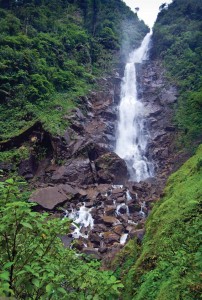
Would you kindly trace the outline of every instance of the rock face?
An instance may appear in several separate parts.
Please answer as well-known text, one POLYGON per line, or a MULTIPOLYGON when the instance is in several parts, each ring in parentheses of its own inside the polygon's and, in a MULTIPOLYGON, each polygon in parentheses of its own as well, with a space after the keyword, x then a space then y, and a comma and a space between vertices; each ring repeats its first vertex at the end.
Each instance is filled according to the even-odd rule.
POLYGON ((105 154, 96 159, 95 163, 95 167, 97 171, 97 176, 100 184, 101 183, 106 183, 123 184, 126 182, 127 176, 127 169, 125 161, 122 159, 116 154, 112 152, 109 152, 105 154))
POLYGON ((66 183, 66 182, 70 183, 74 183, 78 185, 87 184, 92 184, 94 181, 93 175, 91 171, 90 160, 88 159, 75 159, 58 168, 53 174, 51 180, 54 183, 66 183))
MULTIPOLYGON (((176 88, 170 85, 166 79, 164 74, 164 70, 158 61, 149 61, 139 67, 138 74, 139 97, 141 97, 146 109, 146 113, 147 125, 149 129, 150 137, 147 153, 148 153, 148 157, 154 161, 156 166, 155 171, 155 177, 158 182, 160 191, 164 186, 168 176, 174 168, 178 159, 177 155, 177 151, 175 148, 175 140, 176 134, 175 127, 173 123, 173 118, 174 104, 177 100, 178 93, 176 88)), ((180 162, 177 165, 179 166, 180 162)))

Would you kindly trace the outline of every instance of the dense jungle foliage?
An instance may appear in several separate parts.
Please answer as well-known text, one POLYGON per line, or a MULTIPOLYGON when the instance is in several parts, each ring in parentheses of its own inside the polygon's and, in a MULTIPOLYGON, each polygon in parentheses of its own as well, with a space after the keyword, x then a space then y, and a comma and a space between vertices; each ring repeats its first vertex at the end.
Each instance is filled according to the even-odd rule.
POLYGON ((202 222, 201 218, 202 206, 202 144, 195 155, 190 159, 175 173, 169 178, 163 198, 156 203, 147 221, 146 228, 146 234, 141 247, 133 241, 130 241, 120 253, 114 262, 117 276, 121 278, 124 285, 124 291, 122 295, 122 299, 127 300, 177 300, 181 299, 186 300, 197 300, 201 299, 202 290, 201 277, 202 271, 201 248, 202 222), (119 263, 119 268, 116 267, 119 263))
POLYGON ((189 142, 194 139, 201 138, 202 130, 202 56, 202 0, 175 0, 167 7, 166 5, 162 5, 162 10, 158 16, 157 21, 154 27, 153 38, 153 43, 152 54, 153 58, 161 58, 168 72, 168 76, 178 87, 180 95, 176 109, 176 122, 178 126, 182 131, 183 136, 186 136, 185 140, 189 142))
POLYGON ((142 21, 120 0, 107 1, 103 0, 74 0, 0 0, 0 105, 0 140, 5 140, 21 132, 33 124, 36 120, 40 120, 46 129, 55 134, 60 134, 67 125, 67 121, 63 117, 69 110, 80 102, 80 96, 87 94, 96 76, 110 72, 117 62, 118 57, 124 57, 123 53, 132 47, 138 46, 148 29, 142 21))
POLYGON ((116 278, 111 271, 100 271, 100 263, 96 261, 81 255, 70 249, 63 246, 60 236, 69 232, 69 221, 66 219, 59 219, 46 213, 43 214, 33 211, 34 204, 27 202, 28 194, 21 192, 22 188, 25 183, 9 179, 4 182, 0 182, 0 215, 1 219, 0 228, 0 299, 13 296, 15 299, 40 300, 46 299, 71 300, 100 300, 117 299, 123 286, 116 278))

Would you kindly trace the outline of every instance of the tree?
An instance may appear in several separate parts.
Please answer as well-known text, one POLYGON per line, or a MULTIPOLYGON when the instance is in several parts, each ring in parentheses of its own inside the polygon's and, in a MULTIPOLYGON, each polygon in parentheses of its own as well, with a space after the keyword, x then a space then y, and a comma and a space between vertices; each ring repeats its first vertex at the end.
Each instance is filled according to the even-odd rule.
POLYGON ((19 299, 102 299, 117 299, 121 285, 111 272, 103 271, 99 271, 100 263, 89 260, 86 262, 84 257, 75 253, 73 250, 64 247, 59 237, 60 234, 67 234, 69 229, 69 220, 65 219, 59 219, 46 213, 42 214, 33 211, 34 203, 27 203, 20 192, 19 187, 23 183, 16 183, 12 178, 0 183, 0 218, 1 218, 0 231, 0 296, 13 296, 19 299))

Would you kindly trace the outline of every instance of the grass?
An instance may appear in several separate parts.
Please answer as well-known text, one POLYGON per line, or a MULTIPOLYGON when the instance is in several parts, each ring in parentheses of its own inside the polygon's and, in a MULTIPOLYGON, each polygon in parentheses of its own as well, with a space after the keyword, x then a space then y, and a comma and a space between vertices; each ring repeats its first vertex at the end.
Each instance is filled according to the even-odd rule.
MULTIPOLYGON (((202 286, 200 282, 200 277, 202 269, 202 265, 200 260, 201 254, 201 248, 200 243, 202 231, 202 221, 200 217, 202 198, 202 144, 194 156, 187 161, 180 169, 169 178, 165 191, 164 197, 155 205, 153 210, 147 221, 146 228, 146 233, 139 257, 127 273, 122 279, 126 287, 123 299, 143 300, 169 300, 167 299, 200 300, 202 286)), ((136 251, 134 247, 133 251, 136 251)))

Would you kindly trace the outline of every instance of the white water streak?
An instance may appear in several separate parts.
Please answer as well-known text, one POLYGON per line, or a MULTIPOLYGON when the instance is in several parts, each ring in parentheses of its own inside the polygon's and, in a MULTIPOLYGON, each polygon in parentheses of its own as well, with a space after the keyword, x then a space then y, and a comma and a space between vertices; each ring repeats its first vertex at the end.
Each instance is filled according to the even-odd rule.
POLYGON ((74 221, 74 225, 77 225, 72 234, 73 237, 75 238, 79 238, 80 236, 86 238, 88 238, 88 234, 86 234, 82 233, 82 229, 85 228, 86 228, 87 233, 88 232, 93 229, 94 223, 94 221, 90 212, 91 212, 91 209, 86 208, 84 203, 84 205, 80 207, 79 211, 73 209, 71 213, 67 213, 66 216, 67 217, 72 220, 74 221))
POLYGON ((137 92, 136 71, 135 63, 141 63, 147 58, 147 54, 150 40, 151 34, 147 34, 142 43, 140 47, 131 53, 129 57, 128 63, 126 64, 124 76, 121 88, 121 99, 119 107, 119 121, 117 135, 117 140, 115 152, 122 158, 126 161, 130 175, 130 180, 138 182, 152 176, 153 174, 153 167, 152 163, 148 162, 145 156, 147 144, 147 138, 148 136, 147 131, 145 128, 145 118, 144 120, 145 109, 143 104, 138 98, 137 92))

